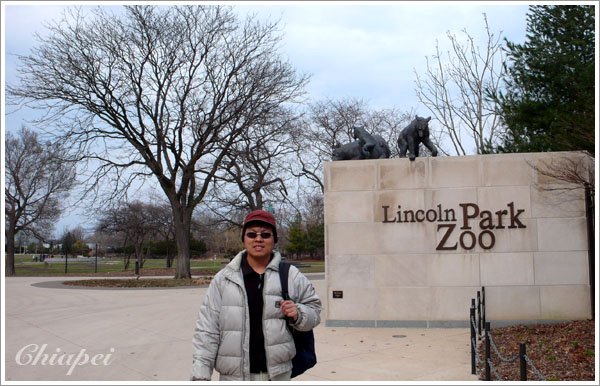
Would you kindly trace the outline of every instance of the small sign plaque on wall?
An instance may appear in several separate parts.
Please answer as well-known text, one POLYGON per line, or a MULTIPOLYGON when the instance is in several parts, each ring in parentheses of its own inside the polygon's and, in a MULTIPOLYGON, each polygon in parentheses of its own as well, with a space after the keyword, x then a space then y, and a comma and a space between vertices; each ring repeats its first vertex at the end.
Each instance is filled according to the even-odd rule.
POLYGON ((333 298, 335 299, 339 299, 343 298, 343 291, 335 290, 333 292, 333 298))

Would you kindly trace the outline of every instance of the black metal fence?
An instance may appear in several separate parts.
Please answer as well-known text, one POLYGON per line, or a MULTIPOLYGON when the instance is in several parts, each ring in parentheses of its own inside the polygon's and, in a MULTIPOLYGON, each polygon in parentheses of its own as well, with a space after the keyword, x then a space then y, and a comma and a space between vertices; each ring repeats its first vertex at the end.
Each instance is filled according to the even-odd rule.
POLYGON ((510 358, 504 357, 499 351, 493 340, 491 333, 491 323, 486 321, 485 304, 485 287, 482 287, 481 291, 477 291, 477 295, 476 299, 472 299, 469 314, 471 335, 470 333, 471 347, 471 368, 472 374, 477 374, 477 364, 485 364, 485 381, 491 381, 491 376, 493 373, 496 380, 506 380, 501 377, 496 370, 492 361, 492 349, 499 360, 503 362, 511 363, 519 360, 520 376, 520 381, 527 381, 527 366, 530 366, 533 371, 541 381, 546 381, 545 377, 540 373, 526 353, 526 342, 521 342, 519 348, 519 353, 510 358), (485 361, 479 357, 477 343, 485 338, 485 361))

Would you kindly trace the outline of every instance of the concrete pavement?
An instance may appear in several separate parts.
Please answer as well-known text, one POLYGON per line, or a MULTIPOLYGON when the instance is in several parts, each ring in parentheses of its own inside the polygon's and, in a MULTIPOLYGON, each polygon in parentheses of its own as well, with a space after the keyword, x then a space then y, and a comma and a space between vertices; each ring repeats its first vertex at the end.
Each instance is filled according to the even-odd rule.
MULTIPOLYGON (((188 381, 192 352, 191 341, 196 315, 207 288, 185 287, 158 289, 88 289, 63 286, 59 282, 78 278, 40 277, 15 277, 5 279, 5 381, 188 381)), ((356 381, 477 381, 476 377, 470 374, 469 329, 353 328, 327 328, 323 319, 315 331, 318 365, 293 380, 309 382, 356 381)), ((323 275, 308 274, 321 298, 327 294, 323 275)), ((219 375, 215 372, 212 379, 217 380, 219 375)))

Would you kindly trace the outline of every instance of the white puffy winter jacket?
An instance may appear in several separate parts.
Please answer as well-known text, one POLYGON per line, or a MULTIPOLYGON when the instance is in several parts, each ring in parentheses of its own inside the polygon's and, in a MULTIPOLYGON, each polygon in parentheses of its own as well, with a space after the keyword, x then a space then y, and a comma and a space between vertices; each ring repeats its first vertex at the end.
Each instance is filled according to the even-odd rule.
MULTIPOLYGON (((219 372, 221 381, 250 380, 249 334, 250 326, 248 303, 241 268, 242 256, 246 251, 242 251, 224 268, 216 274, 211 283, 199 312, 193 338, 193 361, 191 375, 191 380, 210 380, 214 368, 219 372)), ((263 293, 263 329, 268 372, 270 378, 289 371, 292 367, 291 360, 295 355, 295 348, 292 336, 287 327, 284 314, 276 304, 282 300, 279 273, 279 265, 281 258, 279 252, 275 252, 265 271, 263 293)), ((321 302, 309 280, 295 267, 291 265, 289 273, 288 290, 290 298, 297 304, 298 318, 293 327, 301 331, 308 331, 320 323, 321 302)))

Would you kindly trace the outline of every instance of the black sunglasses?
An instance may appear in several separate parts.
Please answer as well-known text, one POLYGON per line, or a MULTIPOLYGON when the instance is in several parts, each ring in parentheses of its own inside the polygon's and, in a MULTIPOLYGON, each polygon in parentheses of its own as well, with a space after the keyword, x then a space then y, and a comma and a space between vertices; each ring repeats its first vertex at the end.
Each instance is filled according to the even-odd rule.
POLYGON ((262 239, 269 239, 272 235, 272 233, 266 232, 259 232, 261 233, 253 232, 247 232, 246 235, 249 238, 253 239, 260 235, 262 239))

